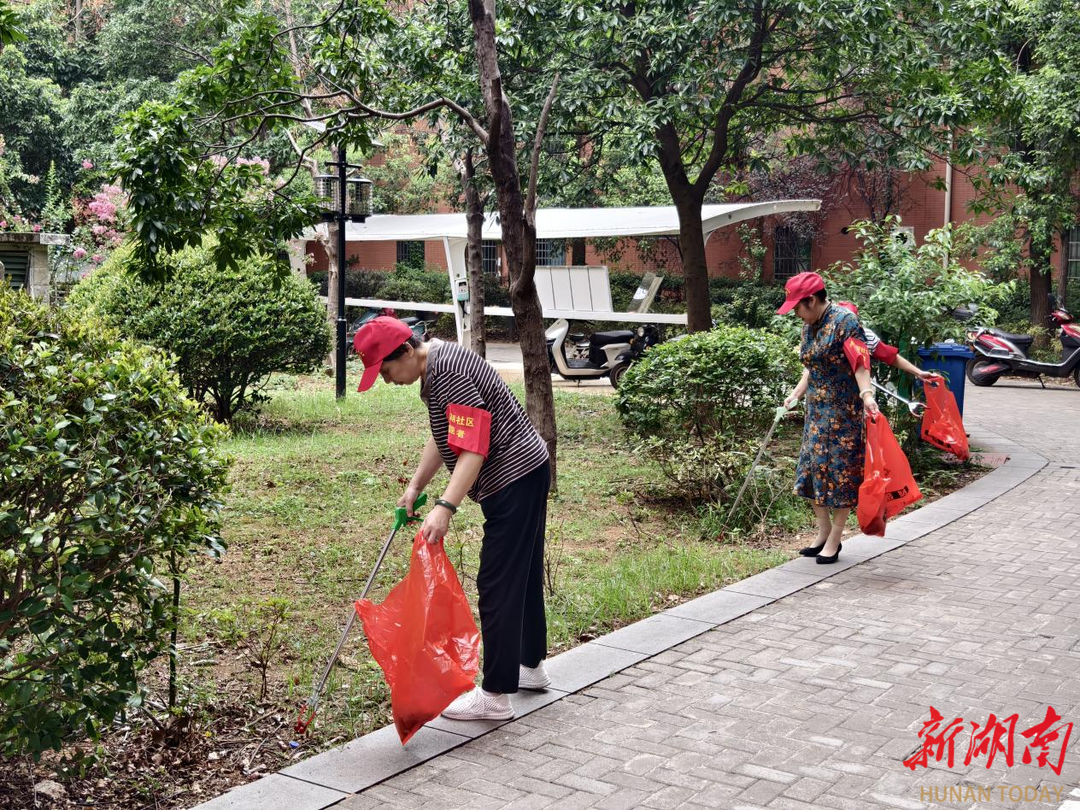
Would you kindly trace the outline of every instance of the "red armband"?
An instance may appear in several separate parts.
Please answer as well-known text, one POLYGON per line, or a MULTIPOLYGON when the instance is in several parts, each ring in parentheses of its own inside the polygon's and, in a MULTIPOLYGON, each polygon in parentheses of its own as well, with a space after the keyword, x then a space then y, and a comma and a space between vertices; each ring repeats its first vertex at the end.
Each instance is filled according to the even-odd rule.
POLYGON ((898 348, 880 341, 872 353, 872 358, 891 366, 895 366, 899 352, 898 348))
POLYGON ((489 451, 491 423, 491 414, 485 410, 465 405, 449 404, 447 408, 446 415, 448 423, 447 436, 447 445, 456 454, 466 451, 477 453, 487 459, 489 451))
POLYGON ((843 347, 844 352, 854 372, 861 368, 870 369, 870 356, 865 342, 857 338, 851 337, 844 342, 843 347))

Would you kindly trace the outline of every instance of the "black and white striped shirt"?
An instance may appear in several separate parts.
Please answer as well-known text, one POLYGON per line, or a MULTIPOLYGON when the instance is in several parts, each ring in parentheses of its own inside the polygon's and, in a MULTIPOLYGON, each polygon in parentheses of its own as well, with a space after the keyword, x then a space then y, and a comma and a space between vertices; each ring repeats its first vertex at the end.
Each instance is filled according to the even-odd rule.
POLYGON ((429 345, 425 378, 421 390, 421 397, 427 405, 432 433, 444 462, 452 474, 458 457, 449 447, 447 441, 447 406, 453 404, 479 408, 492 414, 489 452, 476 481, 468 494, 477 503, 538 468, 549 459, 546 444, 535 429, 521 405, 495 370, 478 355, 461 345, 433 339, 429 345))

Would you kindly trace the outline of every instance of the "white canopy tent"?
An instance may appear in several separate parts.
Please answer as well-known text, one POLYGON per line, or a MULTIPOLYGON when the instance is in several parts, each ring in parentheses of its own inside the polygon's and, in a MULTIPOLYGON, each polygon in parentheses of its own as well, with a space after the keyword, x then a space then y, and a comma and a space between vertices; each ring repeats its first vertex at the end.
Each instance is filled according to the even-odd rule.
MULTIPOLYGON (((421 215, 375 215, 363 223, 347 223, 345 242, 403 241, 439 240, 444 244, 451 286, 457 300, 454 304, 389 301, 370 299, 347 299, 346 304, 360 306, 378 306, 455 313, 459 341, 467 342, 471 318, 467 299, 468 275, 465 264, 467 225, 464 213, 421 215)), ((574 209, 537 209, 537 239, 585 239, 605 237, 644 237, 673 236, 679 233, 678 215, 674 206, 574 209)), ((719 229, 754 218, 797 211, 818 211, 821 200, 786 200, 765 202, 705 205, 701 211, 705 242, 719 229)), ((544 309, 544 317, 551 318, 686 323, 685 315, 643 314, 544 309)), ((482 232, 482 239, 501 241, 501 230, 497 213, 486 216, 482 232)), ((320 224, 303 238, 309 239, 326 235, 327 224, 320 224)), ((513 315, 509 308, 485 307, 485 314, 513 315)))

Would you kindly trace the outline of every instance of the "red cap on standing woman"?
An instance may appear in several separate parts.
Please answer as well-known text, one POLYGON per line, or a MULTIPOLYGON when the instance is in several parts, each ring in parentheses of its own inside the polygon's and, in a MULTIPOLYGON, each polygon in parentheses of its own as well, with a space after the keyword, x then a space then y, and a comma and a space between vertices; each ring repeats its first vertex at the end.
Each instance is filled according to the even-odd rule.
POLYGON ((824 281, 819 274, 811 272, 803 272, 791 277, 785 284, 786 297, 784 303, 777 309, 777 314, 785 314, 791 311, 802 300, 825 288, 824 281))

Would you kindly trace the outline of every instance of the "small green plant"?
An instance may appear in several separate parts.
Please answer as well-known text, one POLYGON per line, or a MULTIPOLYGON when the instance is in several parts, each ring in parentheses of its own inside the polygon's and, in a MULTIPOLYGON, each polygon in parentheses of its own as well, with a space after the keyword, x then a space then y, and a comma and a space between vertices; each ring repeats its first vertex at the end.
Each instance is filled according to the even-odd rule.
POLYGON ((268 672, 273 659, 280 647, 280 639, 287 631, 286 620, 290 611, 289 601, 278 597, 261 603, 255 607, 251 614, 252 623, 246 637, 246 644, 252 665, 261 677, 259 700, 265 700, 268 688, 268 672))

